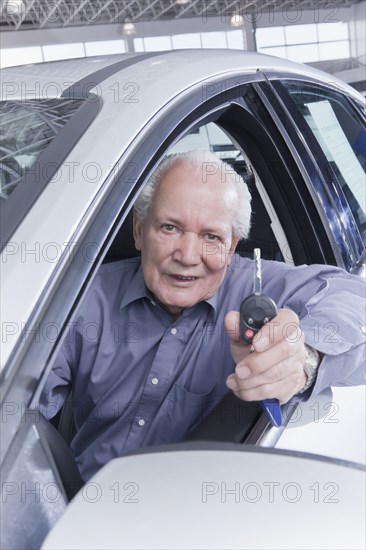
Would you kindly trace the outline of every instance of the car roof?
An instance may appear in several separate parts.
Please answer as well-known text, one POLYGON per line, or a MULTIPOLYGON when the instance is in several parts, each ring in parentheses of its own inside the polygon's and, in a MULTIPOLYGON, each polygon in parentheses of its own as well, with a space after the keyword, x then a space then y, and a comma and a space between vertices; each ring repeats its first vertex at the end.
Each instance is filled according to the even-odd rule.
POLYGON ((248 51, 223 49, 189 49, 142 53, 132 53, 104 56, 89 57, 48 62, 6 68, 1 70, 3 84, 1 88, 1 99, 23 99, 25 91, 28 99, 32 97, 58 97, 71 85, 83 79, 87 79, 91 83, 99 79, 100 71, 109 68, 104 74, 112 75, 132 65, 140 66, 140 62, 147 62, 148 69, 143 69, 149 81, 153 81, 157 78, 165 80, 171 84, 173 80, 173 73, 182 66, 190 65, 190 71, 181 71, 187 80, 187 86, 192 84, 195 74, 201 75, 201 78, 233 72, 244 73, 251 73, 259 71, 274 74, 278 73, 295 74, 331 84, 344 90, 360 99, 360 95, 352 88, 334 76, 307 65, 276 57, 248 51), (9 88, 5 83, 12 83, 13 87, 9 88))

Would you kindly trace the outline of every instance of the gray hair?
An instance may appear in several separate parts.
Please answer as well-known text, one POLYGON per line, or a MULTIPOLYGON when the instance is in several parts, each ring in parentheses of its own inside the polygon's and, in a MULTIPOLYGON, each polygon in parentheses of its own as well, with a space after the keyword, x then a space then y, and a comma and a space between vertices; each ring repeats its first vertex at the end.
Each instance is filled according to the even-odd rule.
POLYGON ((174 166, 179 163, 184 163, 193 169, 201 179, 211 175, 221 173, 221 180, 223 183, 227 181, 231 182, 234 186, 238 197, 236 214, 233 223, 233 236, 241 239, 248 238, 250 230, 251 208, 251 196, 247 185, 243 179, 228 163, 224 162, 213 153, 206 150, 196 150, 183 153, 178 153, 166 156, 151 176, 147 183, 142 190, 135 203, 134 207, 140 219, 144 220, 148 213, 149 209, 153 202, 155 194, 166 173, 174 166))

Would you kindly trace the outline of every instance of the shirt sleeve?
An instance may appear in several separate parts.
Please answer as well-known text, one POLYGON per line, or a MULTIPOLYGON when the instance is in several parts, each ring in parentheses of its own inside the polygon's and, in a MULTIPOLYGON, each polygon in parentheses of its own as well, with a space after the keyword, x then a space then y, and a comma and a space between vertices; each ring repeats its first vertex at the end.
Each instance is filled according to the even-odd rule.
POLYGON ((68 395, 71 388, 72 376, 72 372, 70 366, 71 363, 66 344, 64 344, 47 379, 39 400, 39 411, 48 419, 54 417, 61 408, 68 395))
POLYGON ((325 280, 319 290, 305 305, 305 314, 301 321, 301 327, 305 335, 305 340, 308 344, 324 354, 318 373, 316 382, 311 395, 316 395, 329 386, 341 386, 365 384, 365 359, 365 320, 366 310, 364 281, 354 276, 347 277, 336 277, 325 280))
POLYGON ((264 290, 276 300, 279 307, 287 307, 299 314, 301 330, 304 334, 306 343, 324 354, 311 395, 316 395, 327 387, 365 384, 365 329, 366 319, 365 280, 336 267, 316 265, 293 268, 274 264, 268 266, 267 274, 268 284, 263 286, 264 290), (277 286, 273 281, 278 280, 277 286))

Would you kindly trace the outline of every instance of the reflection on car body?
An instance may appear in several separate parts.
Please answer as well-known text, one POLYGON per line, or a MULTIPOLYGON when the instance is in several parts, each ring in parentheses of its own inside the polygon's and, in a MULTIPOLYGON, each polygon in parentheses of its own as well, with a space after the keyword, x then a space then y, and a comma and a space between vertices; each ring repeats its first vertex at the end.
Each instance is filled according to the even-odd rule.
MULTIPOLYGON (((239 254, 250 256, 255 245, 260 247, 264 258, 294 263, 329 263, 361 275, 365 258, 366 217, 365 212, 365 110, 361 96, 344 84, 317 70, 278 59, 245 52, 188 50, 73 60, 6 69, 2 75, 1 163, 2 283, 2 448, 3 494, 2 535, 4 548, 38 548, 61 515, 69 526, 68 501, 78 488, 68 448, 35 409, 42 386, 84 294, 101 263, 136 255, 131 234, 131 208, 142 185, 166 153, 201 148, 211 149, 243 175, 252 192, 254 217, 250 239, 239 244, 239 254), (40 498, 30 498, 31 488, 44 489, 40 498), (54 497, 46 491, 54 486, 61 488, 54 497), (17 514, 16 524, 8 519, 17 514)), ((274 446, 280 436, 256 412, 248 416, 252 422, 243 436, 240 457, 251 462, 253 450, 250 444, 274 446)), ((348 464, 353 483, 359 483, 359 470, 348 464)), ((358 537, 363 528, 356 522, 354 531, 358 537)), ((203 546, 197 537, 190 547, 203 546)), ((108 472, 103 482, 112 484, 108 472)), ((215 423, 211 437, 220 430, 215 423)), ((187 459, 194 469, 194 456, 187 459)))

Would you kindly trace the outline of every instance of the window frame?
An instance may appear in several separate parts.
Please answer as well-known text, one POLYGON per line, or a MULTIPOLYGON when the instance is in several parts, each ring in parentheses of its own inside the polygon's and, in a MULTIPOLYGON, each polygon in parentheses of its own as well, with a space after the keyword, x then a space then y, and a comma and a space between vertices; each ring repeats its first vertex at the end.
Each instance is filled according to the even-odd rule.
POLYGON ((283 134, 294 155, 297 155, 299 165, 302 169, 302 174, 310 194, 325 228, 339 266, 350 272, 356 272, 363 260, 365 253, 365 244, 362 240, 359 230, 340 183, 313 133, 289 95, 283 83, 285 81, 292 81, 296 84, 302 83, 307 86, 316 86, 325 93, 337 93, 347 100, 354 114, 363 120, 362 112, 359 105, 339 89, 329 83, 303 77, 298 78, 291 75, 284 75, 280 78, 267 72, 267 82, 260 85, 263 97, 267 107, 273 117, 283 129, 283 134))

